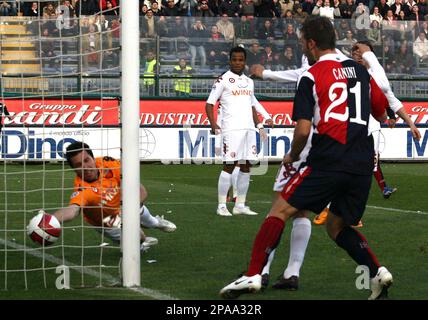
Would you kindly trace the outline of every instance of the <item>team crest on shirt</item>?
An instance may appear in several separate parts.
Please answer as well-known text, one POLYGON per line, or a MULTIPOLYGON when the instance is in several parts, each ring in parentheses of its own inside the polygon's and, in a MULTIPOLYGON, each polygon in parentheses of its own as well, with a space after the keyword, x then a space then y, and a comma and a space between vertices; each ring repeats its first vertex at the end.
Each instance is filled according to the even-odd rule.
POLYGON ((73 192, 70 197, 71 199, 79 195, 80 192, 78 191, 74 192, 73 192))
POLYGON ((233 78, 229 78, 229 82, 232 83, 236 82, 235 81, 235 79, 233 78))

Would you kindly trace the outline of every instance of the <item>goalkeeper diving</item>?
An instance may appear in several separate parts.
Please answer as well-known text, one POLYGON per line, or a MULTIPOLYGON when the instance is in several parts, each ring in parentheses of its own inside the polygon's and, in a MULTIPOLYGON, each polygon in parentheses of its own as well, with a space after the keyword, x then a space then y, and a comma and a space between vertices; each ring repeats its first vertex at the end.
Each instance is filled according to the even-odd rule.
MULTIPOLYGON (((66 159, 68 163, 74 170, 76 175, 74 181, 74 191, 70 197, 69 206, 58 210, 53 215, 61 222, 73 221, 81 212, 86 222, 96 227, 95 229, 116 243, 120 243, 121 235, 121 213, 120 209, 121 197, 121 180, 120 161, 109 157, 99 157, 95 158, 91 149, 86 143, 80 142, 74 142, 69 145, 66 150, 66 159)), ((148 208, 143 204, 148 195, 144 186, 140 183, 140 221, 141 227, 150 228, 156 228, 166 232, 174 232, 176 229, 176 225, 160 216, 153 217, 148 208)), ((146 236, 141 228, 141 250, 146 251, 149 247, 158 243, 156 238, 146 236)))

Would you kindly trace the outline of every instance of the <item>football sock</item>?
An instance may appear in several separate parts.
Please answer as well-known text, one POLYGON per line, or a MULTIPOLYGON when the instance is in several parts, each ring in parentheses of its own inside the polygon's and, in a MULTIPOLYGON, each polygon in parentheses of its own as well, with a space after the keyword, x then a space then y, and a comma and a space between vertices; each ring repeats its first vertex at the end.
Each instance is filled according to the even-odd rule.
POLYGON ((270 254, 264 267, 263 266, 262 274, 266 274, 265 273, 269 274, 270 272, 270 267, 272 263, 273 259, 274 257, 275 259, 275 253, 276 249, 273 249, 270 254))
POLYGON ((240 167, 235 167, 232 173, 232 180, 233 194, 233 198, 237 197, 238 191, 237 192, 238 176, 240 171, 240 167))
POLYGON ((383 192, 384 189, 386 185, 382 171, 380 166, 380 162, 379 164, 378 162, 376 170, 373 173, 378 185, 382 192, 383 192))
POLYGON ((248 270, 246 274, 248 276, 252 276, 258 274, 260 274, 264 266, 271 251, 275 249, 279 242, 285 225, 284 221, 276 217, 267 217, 264 221, 255 239, 253 246, 251 258, 248 270))
POLYGON ((159 222, 156 218, 152 216, 148 208, 144 205, 140 208, 140 224, 148 228, 156 228, 159 226, 159 222))
POLYGON ((240 171, 238 175, 237 184, 237 193, 236 206, 241 208, 245 206, 246 196, 249 188, 250 178, 250 173, 247 173, 240 171))
POLYGON ((364 265, 368 267, 370 271, 370 277, 372 278, 375 276, 380 265, 376 257, 370 248, 364 236, 353 228, 348 226, 340 231, 335 240, 338 246, 346 250, 350 257, 359 265, 364 265))
POLYGON ((299 272, 301 267, 303 263, 306 250, 310 238, 311 232, 311 221, 307 218, 296 218, 293 222, 290 241, 290 255, 288 265, 284 273, 284 278, 287 279, 293 276, 299 276, 299 272))
POLYGON ((226 207, 226 203, 227 195, 229 189, 232 183, 231 179, 232 175, 222 170, 219 177, 218 186, 218 207, 226 207))

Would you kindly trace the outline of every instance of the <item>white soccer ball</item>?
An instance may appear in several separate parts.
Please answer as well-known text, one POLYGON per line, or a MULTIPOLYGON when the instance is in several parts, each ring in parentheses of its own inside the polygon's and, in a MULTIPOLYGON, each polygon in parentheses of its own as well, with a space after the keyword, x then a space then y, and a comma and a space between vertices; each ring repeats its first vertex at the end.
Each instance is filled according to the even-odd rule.
POLYGON ((27 233, 31 239, 35 242, 45 246, 49 246, 56 242, 59 238, 61 234, 61 226, 59 220, 55 216, 42 212, 41 212, 31 219, 27 227, 27 233))

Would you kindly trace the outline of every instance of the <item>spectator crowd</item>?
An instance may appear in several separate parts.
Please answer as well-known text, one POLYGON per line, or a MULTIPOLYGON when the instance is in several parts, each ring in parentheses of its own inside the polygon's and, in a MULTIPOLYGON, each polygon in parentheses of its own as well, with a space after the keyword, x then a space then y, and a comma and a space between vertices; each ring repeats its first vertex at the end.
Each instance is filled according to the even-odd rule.
MULTIPOLYGON (((306 18, 312 15, 327 16, 335 26, 338 47, 346 54, 350 54, 353 44, 359 40, 370 40, 388 73, 412 73, 415 68, 428 63, 428 17, 427 0, 246 0, 139 0, 141 21, 141 38, 148 41, 142 43, 142 58, 145 59, 148 52, 159 52, 152 45, 157 42, 149 40, 160 37, 161 48, 157 61, 162 63, 162 56, 167 56, 178 62, 181 58, 186 60, 194 71, 205 69, 226 68, 228 59, 227 53, 232 45, 242 45, 248 50, 248 65, 259 63, 273 70, 283 70, 299 68, 302 53, 298 44, 299 27, 306 18)), ((0 1, 0 16, 21 15, 41 18, 40 30, 42 37, 63 37, 79 35, 82 37, 82 48, 85 53, 83 65, 98 65, 103 59, 117 62, 117 54, 112 49, 118 41, 120 31, 119 0, 82 0, 36 1, 32 2, 16 0, 14 1, 0 1), (100 50, 105 55, 100 58, 100 50)), ((42 55, 48 57, 53 55, 53 44, 47 41, 42 43, 42 55)), ((61 49, 67 52, 67 44, 61 49)))

